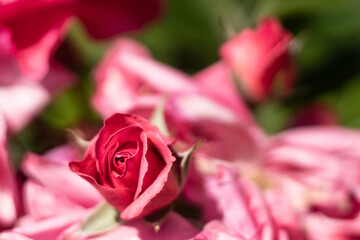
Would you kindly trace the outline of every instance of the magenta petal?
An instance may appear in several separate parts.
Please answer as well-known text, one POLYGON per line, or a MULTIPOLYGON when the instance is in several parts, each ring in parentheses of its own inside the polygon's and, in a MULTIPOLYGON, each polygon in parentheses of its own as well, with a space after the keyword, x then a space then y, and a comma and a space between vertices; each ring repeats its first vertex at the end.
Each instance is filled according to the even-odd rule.
POLYGON ((70 16, 65 2, 57 1, 52 2, 42 1, 17 1, 15 2, 5 4, 0 7, 0 24, 6 28, 11 32, 12 42, 14 44, 16 57, 23 73, 30 79, 39 80, 47 73, 48 67, 48 60, 52 53, 55 46, 59 41, 66 26, 66 22, 70 16))
POLYGON ((168 179, 172 165, 167 165, 161 172, 155 181, 136 199, 127 207, 124 210, 121 214, 121 218, 126 220, 130 220, 136 218, 140 218, 154 212, 155 211, 167 206, 170 203, 177 197, 178 193, 178 189, 174 179, 170 176, 168 179))
POLYGON ((158 15, 160 8, 160 0, 149 0, 145 1, 141 0, 131 0, 133 1, 126 0, 122 1, 114 0, 105 0, 101 1, 91 0, 79 0, 74 2, 73 8, 75 14, 79 17, 91 36, 98 39, 107 38, 123 32, 137 30, 143 26, 144 24, 153 19, 158 15))

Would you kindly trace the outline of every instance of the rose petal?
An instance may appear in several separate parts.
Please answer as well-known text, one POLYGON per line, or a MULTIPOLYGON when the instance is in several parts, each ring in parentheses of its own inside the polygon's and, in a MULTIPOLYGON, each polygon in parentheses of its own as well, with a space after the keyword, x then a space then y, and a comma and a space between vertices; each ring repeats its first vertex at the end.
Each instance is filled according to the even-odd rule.
POLYGON ((77 211, 83 210, 82 206, 75 203, 70 200, 65 196, 55 194, 49 190, 33 181, 30 180, 25 183, 24 190, 25 208, 26 214, 36 221, 52 217, 63 215, 70 215, 77 211))
POLYGON ((75 159, 70 159, 62 158, 63 162, 56 162, 41 156, 30 153, 28 153, 24 160, 22 167, 23 171, 29 176, 33 177, 35 179, 40 183, 58 195, 65 196, 73 202, 85 207, 90 207, 96 205, 101 199, 100 195, 86 182, 84 181, 75 174, 69 170, 67 166, 68 162, 75 159))
POLYGON ((22 0, 5 4, 0 7, 0 23, 8 29, 11 33, 13 43, 15 47, 17 60, 22 71, 29 79, 40 80, 46 73, 48 69, 48 60, 55 46, 59 41, 66 27, 66 22, 70 17, 65 1, 48 2, 46 1, 25 1, 22 0))

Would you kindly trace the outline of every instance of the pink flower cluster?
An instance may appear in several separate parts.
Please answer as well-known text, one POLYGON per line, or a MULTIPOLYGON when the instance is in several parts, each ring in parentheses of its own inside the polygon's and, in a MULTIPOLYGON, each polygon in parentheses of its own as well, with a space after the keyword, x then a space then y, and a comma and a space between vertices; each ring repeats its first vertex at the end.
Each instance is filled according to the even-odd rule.
POLYGON ((126 239, 176 239, 217 240, 225 239, 254 240, 360 240, 360 132, 338 126, 335 117, 319 105, 301 113, 289 129, 272 136, 267 135, 257 123, 238 90, 242 88, 246 98, 257 103, 275 96, 290 94, 295 80, 296 67, 289 48, 293 36, 284 29, 278 20, 271 18, 262 20, 257 29, 245 29, 220 47, 221 60, 198 73, 191 76, 155 60, 147 48, 134 40, 122 37, 116 40, 93 72, 95 91, 91 101, 93 108, 105 119, 103 128, 88 142, 84 141, 85 149, 68 144, 54 148, 43 154, 26 153, 18 171, 14 171, 8 143, 11 134, 16 134, 49 103, 53 94, 74 83, 76 76, 54 61, 53 54, 74 17, 79 19, 93 38, 105 38, 127 31, 136 30, 155 17, 160 9, 160 2, 156 0, 141 1, 49 0, 17 0, 0 2, 0 240, 39 240, 86 239, 103 240, 126 239), (167 131, 148 121, 160 107, 167 131), (100 230, 86 226, 88 222, 96 223, 96 216, 100 222, 114 221, 116 225, 100 230), (116 217, 98 214, 105 202, 116 213, 116 217), (199 146, 189 155, 182 153, 200 142, 199 146))

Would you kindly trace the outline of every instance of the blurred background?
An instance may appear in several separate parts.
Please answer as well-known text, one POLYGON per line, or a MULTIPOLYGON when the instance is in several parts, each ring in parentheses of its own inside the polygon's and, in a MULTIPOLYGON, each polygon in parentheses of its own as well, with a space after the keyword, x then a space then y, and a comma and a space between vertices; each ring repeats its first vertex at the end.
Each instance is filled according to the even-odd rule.
MULTIPOLYGON (((151 51, 154 58, 190 74, 194 74, 219 60, 219 46, 230 37, 246 27, 256 27, 258 21, 265 16, 274 16, 280 19, 286 29, 294 35, 292 50, 295 56, 298 69, 296 87, 292 95, 282 100, 272 100, 250 107, 259 123, 267 133, 272 134, 288 127, 292 118, 308 106, 320 106, 331 114, 338 124, 355 128, 360 128, 360 65, 360 1, 355 0, 188 0, 168 0, 161 17, 147 26, 143 31, 128 35, 144 43, 151 51)), ((88 37, 78 21, 71 30, 56 52, 56 58, 79 77, 78 84, 60 95, 29 125, 19 134, 10 139, 13 158, 18 164, 25 150, 40 153, 67 141, 66 129, 94 129, 94 133, 102 126, 102 120, 91 107, 89 101, 93 91, 92 71, 113 39, 103 42, 95 42, 88 37)))

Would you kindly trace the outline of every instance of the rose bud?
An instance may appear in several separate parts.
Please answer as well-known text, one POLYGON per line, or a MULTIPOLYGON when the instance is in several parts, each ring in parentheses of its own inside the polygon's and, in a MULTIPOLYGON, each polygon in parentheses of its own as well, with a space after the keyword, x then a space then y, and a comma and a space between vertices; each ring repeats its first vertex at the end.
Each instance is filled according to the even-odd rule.
POLYGON ((275 89, 277 94, 287 92, 291 89, 294 81, 295 75, 294 65, 289 53, 289 44, 293 36, 284 30, 279 21, 269 18, 261 22, 259 28, 255 30, 247 29, 242 31, 232 39, 225 43, 221 48, 220 52, 222 57, 231 67, 237 76, 248 97, 256 101, 260 101, 271 95, 275 89))
POLYGON ((172 169, 173 164, 176 160, 168 146, 165 138, 160 132, 158 128, 143 118, 138 116, 127 114, 116 114, 105 120, 104 126, 89 144, 83 160, 70 162, 70 169, 92 184, 104 197, 111 205, 121 212, 120 217, 125 220, 144 217, 150 215, 156 211, 166 207, 178 196, 180 189, 180 184, 177 177, 172 169))

